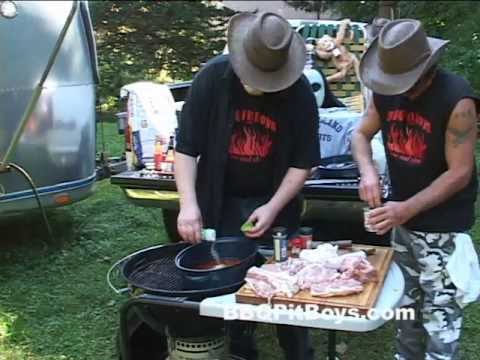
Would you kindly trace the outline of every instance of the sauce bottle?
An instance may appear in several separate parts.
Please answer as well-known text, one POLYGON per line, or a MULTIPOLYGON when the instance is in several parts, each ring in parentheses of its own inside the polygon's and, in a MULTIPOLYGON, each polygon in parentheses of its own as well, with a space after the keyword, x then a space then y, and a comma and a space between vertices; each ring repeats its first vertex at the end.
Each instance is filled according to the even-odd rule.
POLYGON ((131 122, 127 119, 126 125, 126 129, 124 133, 125 135, 125 154, 127 170, 134 170, 133 150, 132 141, 132 133, 130 123, 131 122))
POLYGON ((170 138, 167 150, 164 161, 165 165, 165 172, 173 173, 174 171, 174 137, 173 134, 170 138))
POLYGON ((163 141, 161 137, 157 135, 156 138, 155 142, 154 155, 154 169, 158 171, 161 171, 162 167, 162 163, 164 160, 163 141))
POLYGON ((313 229, 310 227, 301 227, 299 230, 299 237, 302 239, 303 243, 304 244, 302 244, 305 249, 312 249, 313 233, 313 229))

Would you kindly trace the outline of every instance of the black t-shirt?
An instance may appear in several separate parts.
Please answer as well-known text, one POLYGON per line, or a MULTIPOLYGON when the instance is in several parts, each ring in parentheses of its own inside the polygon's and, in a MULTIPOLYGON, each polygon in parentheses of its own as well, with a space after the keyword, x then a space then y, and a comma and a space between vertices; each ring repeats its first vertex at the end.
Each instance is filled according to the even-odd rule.
MULTIPOLYGON (((392 186, 393 194, 393 200, 400 201, 406 200, 430 185, 437 178, 448 169, 445 153, 445 134, 450 116, 457 103, 464 98, 476 99, 470 86, 464 79, 440 69, 428 89, 416 99, 412 100, 403 95, 393 96, 385 96, 374 94, 375 105, 380 115, 382 123, 382 132, 392 186)), ((477 174, 475 169, 469 184, 446 201, 420 214, 405 224, 408 229, 429 232, 456 232, 468 230, 474 224, 474 203, 476 199, 477 185, 477 174)))
POLYGON ((279 122, 271 114, 266 103, 268 95, 253 96, 248 94, 239 82, 234 86, 233 107, 233 113, 234 119, 227 160, 225 184, 225 194, 237 197, 245 197, 269 195, 273 189, 274 161, 274 152, 277 141, 279 122))
MULTIPOLYGON (((179 128, 175 151, 198 159, 196 183, 196 193, 205 226, 218 229, 221 221, 225 192, 225 178, 230 142, 234 119, 233 111, 234 95, 232 89, 239 81, 230 64, 228 55, 220 55, 209 61, 196 76, 188 93, 179 123, 179 128)), ((319 164, 320 156, 318 134, 318 110, 311 86, 306 78, 303 76, 290 87, 278 93, 265 95, 265 113, 277 120, 279 124, 274 156, 274 172, 272 180, 272 188, 267 196, 275 192, 279 187, 289 168, 309 169, 319 164)), ((299 197, 295 197, 285 207, 278 217, 298 218, 301 211, 299 197)))

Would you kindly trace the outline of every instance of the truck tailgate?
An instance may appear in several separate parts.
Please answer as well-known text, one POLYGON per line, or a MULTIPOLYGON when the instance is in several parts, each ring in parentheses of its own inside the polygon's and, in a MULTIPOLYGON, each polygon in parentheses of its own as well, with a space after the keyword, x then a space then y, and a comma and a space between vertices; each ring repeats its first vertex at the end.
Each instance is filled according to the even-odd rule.
MULTIPOLYGON (((360 201, 358 194, 358 180, 331 179, 325 180, 308 180, 303 188, 302 193, 305 199, 318 200, 360 201)), ((160 192, 176 192, 176 185, 173 175, 160 175, 156 172, 139 170, 140 171, 126 171, 111 177, 111 184, 120 186, 122 189, 143 190, 150 190, 160 192)))

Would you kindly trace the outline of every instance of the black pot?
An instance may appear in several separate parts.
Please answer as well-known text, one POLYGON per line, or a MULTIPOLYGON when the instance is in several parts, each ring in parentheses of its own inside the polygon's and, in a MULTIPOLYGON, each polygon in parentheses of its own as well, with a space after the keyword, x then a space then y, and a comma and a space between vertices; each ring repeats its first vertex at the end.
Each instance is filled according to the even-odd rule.
POLYGON ((184 284, 186 288, 199 290, 203 289, 223 287, 229 284, 240 282, 244 280, 247 270, 259 260, 257 256, 257 247, 255 241, 241 237, 231 237, 227 238, 220 238, 215 241, 215 248, 221 260, 236 260, 240 261, 236 264, 220 268, 204 269, 198 268, 207 263, 215 262, 211 250, 212 243, 206 241, 189 247, 181 251, 176 257, 175 262, 177 267, 183 275, 184 284))

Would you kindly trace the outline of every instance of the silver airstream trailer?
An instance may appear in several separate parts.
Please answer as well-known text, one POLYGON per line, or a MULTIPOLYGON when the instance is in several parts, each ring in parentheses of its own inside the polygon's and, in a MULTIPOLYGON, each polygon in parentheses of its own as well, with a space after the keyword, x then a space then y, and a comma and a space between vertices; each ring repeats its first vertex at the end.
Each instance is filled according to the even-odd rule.
POLYGON ((83 199, 91 193, 95 180, 95 85, 98 79, 95 44, 87 3, 83 1, 0 1, 0 217, 23 212, 37 207, 39 200, 44 207, 62 206, 83 199))

